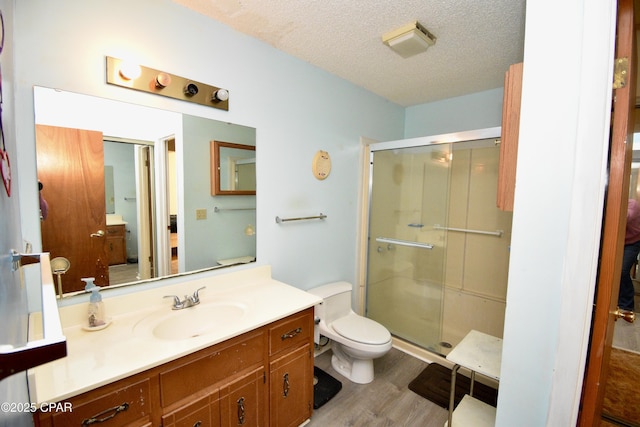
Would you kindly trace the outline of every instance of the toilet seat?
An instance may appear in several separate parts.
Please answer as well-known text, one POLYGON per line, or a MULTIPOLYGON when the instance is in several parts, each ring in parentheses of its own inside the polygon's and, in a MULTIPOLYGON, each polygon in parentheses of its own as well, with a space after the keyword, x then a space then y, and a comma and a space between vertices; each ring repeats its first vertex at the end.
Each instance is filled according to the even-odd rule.
POLYGON ((332 324, 333 329, 340 335, 345 338, 360 343, 373 345, 386 344, 391 340, 391 335, 385 327, 378 323, 370 319, 358 315, 354 313, 351 313, 346 316, 336 320, 332 324))

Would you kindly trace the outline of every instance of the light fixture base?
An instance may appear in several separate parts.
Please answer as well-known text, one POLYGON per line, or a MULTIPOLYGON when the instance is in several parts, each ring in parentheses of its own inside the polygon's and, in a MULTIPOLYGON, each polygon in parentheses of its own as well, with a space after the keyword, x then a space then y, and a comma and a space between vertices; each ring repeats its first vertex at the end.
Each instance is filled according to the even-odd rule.
POLYGON ((382 36, 382 42, 404 58, 410 57, 425 51, 436 42, 436 37, 417 21, 415 21, 397 29, 389 32, 382 36))
POLYGON ((127 88, 199 104, 228 111, 229 107, 229 96, 227 90, 143 66, 137 66, 140 71, 138 77, 122 72, 123 68, 127 63, 123 60, 106 56, 106 75, 107 83, 127 88), (213 96, 218 92, 227 94, 225 96, 213 96))

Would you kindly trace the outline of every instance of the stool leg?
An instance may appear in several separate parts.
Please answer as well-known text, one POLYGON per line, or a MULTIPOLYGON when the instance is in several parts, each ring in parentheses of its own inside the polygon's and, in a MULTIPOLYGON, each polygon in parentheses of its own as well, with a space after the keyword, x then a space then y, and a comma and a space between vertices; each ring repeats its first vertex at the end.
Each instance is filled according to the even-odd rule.
POLYGON ((448 427, 452 427, 452 415, 454 410, 455 402, 455 394, 456 376, 457 372, 460 367, 461 366, 457 364, 453 366, 451 376, 451 386, 450 393, 449 408, 448 423, 448 427))
POLYGON ((474 387, 475 379, 475 371, 472 370, 471 372, 470 387, 470 392, 469 394, 472 398, 473 396, 474 387))

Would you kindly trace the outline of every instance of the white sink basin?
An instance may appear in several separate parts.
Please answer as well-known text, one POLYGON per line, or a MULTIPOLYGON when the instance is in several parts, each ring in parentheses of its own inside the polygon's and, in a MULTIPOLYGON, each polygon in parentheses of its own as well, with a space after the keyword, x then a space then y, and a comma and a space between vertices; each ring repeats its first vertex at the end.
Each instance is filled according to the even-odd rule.
POLYGON ((147 334, 151 333, 153 337, 164 340, 184 340, 203 336, 227 327, 244 316, 247 310, 247 306, 241 303, 233 302, 217 302, 213 303, 204 303, 191 307, 179 310, 173 310, 166 308, 156 312, 138 322, 134 327, 134 334, 147 334))

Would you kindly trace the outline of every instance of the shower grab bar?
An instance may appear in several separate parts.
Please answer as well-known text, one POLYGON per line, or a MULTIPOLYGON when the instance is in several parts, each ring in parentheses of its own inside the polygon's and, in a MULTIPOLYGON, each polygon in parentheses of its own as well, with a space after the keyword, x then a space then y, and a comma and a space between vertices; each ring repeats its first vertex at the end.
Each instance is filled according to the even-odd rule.
POLYGON ((502 237, 504 230, 489 231, 477 230, 458 228, 448 227, 444 227, 437 224, 433 226, 433 228, 439 230, 453 231, 469 233, 486 235, 490 235, 500 237, 502 237))
POLYGON ((377 237, 375 241, 382 243, 396 244, 396 245, 412 247, 427 249, 433 249, 433 245, 431 244, 411 241, 381 237, 377 237))
POLYGON ((215 208, 214 206, 214 212, 218 213, 224 211, 238 211, 249 210, 253 210, 257 209, 255 207, 241 208, 220 208, 216 206, 215 208))
POLYGON ((323 219, 327 218, 327 215, 320 213, 319 215, 315 216, 302 217, 292 218, 281 218, 277 215, 275 219, 276 223, 279 223, 293 221, 306 220, 319 219, 323 219))

